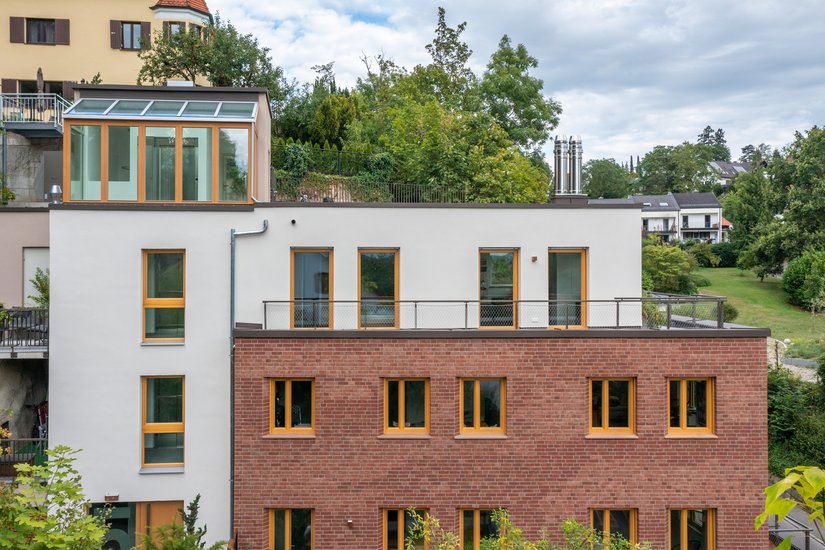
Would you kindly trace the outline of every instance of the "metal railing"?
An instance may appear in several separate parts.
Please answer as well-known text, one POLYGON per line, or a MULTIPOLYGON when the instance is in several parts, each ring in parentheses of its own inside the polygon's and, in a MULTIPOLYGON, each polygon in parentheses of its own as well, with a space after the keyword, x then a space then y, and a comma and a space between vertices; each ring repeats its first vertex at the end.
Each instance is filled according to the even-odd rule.
MULTIPOLYGON (((354 176, 364 171, 367 167, 372 154, 363 152, 333 149, 326 149, 309 145, 302 145, 308 155, 308 171, 342 176, 354 176)), ((286 152, 288 145, 284 144, 273 144, 272 149, 272 166, 276 169, 286 169, 286 152)))
POLYGON ((515 329, 560 329, 583 328, 668 330, 673 329, 724 329, 724 298, 712 296, 655 296, 640 298, 618 298, 610 300, 401 300, 384 299, 338 300, 333 301, 318 299, 296 300, 267 300, 263 302, 264 310, 263 328, 268 330, 319 329, 354 330, 376 328, 404 330, 463 330, 492 328, 515 329))
POLYGON ((273 192, 275 201, 318 202, 344 202, 417 203, 466 203, 465 190, 441 185, 427 185, 363 181, 358 179, 324 178, 297 180, 289 178, 275 182, 273 192))
POLYGON ((17 473, 14 465, 21 464, 39 465, 45 463, 46 457, 47 439, 0 439, 0 477, 15 477, 17 473))
POLYGON ((25 93, 23 94, 0 94, 0 123, 35 123, 53 126, 62 131, 63 125, 63 113, 72 104, 57 94, 49 94, 25 93))
POLYGON ((791 547, 798 550, 813 550, 812 541, 817 543, 816 549, 825 546, 825 542, 819 539, 813 535, 813 529, 809 526, 787 515, 780 524, 778 517, 774 514, 772 523, 770 522, 768 531, 771 542, 777 545, 787 538, 792 538, 792 542, 791 547), (801 549, 796 543, 802 544, 801 549), (801 537, 801 541, 796 539, 801 537))
POLYGON ((47 348, 49 340, 49 320, 48 309, 42 308, 14 308, 10 309, 0 309, 0 349, 10 348, 11 351, 25 351, 25 348, 47 348))

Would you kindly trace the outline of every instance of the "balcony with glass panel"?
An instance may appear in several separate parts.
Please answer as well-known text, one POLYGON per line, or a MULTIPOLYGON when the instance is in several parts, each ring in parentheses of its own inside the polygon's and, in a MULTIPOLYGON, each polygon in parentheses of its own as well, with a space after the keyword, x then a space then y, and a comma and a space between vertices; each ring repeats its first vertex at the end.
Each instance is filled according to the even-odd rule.
POLYGON ((251 101, 231 101, 81 98, 65 112, 64 150, 68 151, 69 162, 64 167, 64 202, 117 203, 238 204, 252 203, 255 123, 259 104, 251 101))

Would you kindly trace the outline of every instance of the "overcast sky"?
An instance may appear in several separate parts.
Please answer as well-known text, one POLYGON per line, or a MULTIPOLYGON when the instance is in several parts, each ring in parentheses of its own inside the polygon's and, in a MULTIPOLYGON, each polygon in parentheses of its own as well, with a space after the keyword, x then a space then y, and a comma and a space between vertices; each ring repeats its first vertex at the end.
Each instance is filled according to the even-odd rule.
POLYGON ((556 133, 581 134, 586 158, 614 157, 622 163, 631 155, 643 155, 655 145, 694 141, 704 126, 723 127, 734 159, 745 144, 765 142, 776 148, 792 141, 794 131, 825 123, 825 0, 680 0, 497 0, 379 0, 208 0, 211 11, 233 22, 241 31, 254 34, 271 52, 274 63, 283 67, 288 78, 304 82, 313 80, 312 66, 334 61, 338 84, 349 87, 365 72, 360 57, 382 52, 407 68, 429 60, 424 46, 432 40, 439 5, 445 6, 450 27, 466 20, 465 40, 474 52, 469 62, 479 75, 503 34, 508 34, 515 43, 523 43, 540 64, 534 74, 544 80, 544 93, 561 102, 563 111, 556 133))

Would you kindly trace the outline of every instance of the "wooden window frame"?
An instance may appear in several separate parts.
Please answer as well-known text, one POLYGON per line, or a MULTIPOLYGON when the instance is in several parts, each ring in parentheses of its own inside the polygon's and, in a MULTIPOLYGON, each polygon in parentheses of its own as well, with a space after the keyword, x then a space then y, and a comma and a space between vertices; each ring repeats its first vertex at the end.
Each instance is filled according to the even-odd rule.
POLYGON ((290 249, 290 303, 289 307, 290 329, 299 330, 334 330, 334 247, 294 247, 290 249), (294 315, 295 301, 295 258, 296 254, 305 253, 320 253, 327 252, 329 255, 328 266, 329 264, 329 293, 328 304, 329 318, 327 327, 296 327, 294 315))
POLYGON ((603 517, 604 549, 608 548, 610 539, 610 512, 615 511, 630 511, 630 538, 629 542, 633 545, 637 544, 638 538, 638 509, 634 508, 595 508, 590 510, 590 525, 591 529, 595 529, 594 514, 598 511, 602 511, 603 517))
POLYGON ((270 405, 269 412, 269 430, 270 434, 314 434, 316 422, 316 384, 314 378, 271 378, 269 382, 270 405), (311 426, 307 428, 305 427, 293 427, 291 414, 292 398, 292 382, 307 382, 311 382, 311 426), (285 423, 285 427, 279 427, 275 425, 276 402, 276 382, 285 382, 285 412, 284 417, 285 423))
POLYGON ((232 122, 216 120, 211 122, 180 120, 173 121, 163 120, 122 120, 73 119, 65 121, 63 139, 63 170, 64 202, 87 203, 99 204, 104 203, 127 204, 141 203, 154 204, 183 204, 216 205, 251 204, 253 187, 256 178, 253 147, 253 137, 255 133, 252 123, 232 122), (108 201, 108 130, 109 126, 126 126, 138 128, 138 199, 134 201, 108 201), (75 126, 101 126, 101 198, 97 200, 71 200, 71 163, 71 129, 75 126), (175 201, 146 200, 146 176, 145 172, 146 152, 146 128, 175 128, 175 201), (248 152, 247 201, 219 201, 219 133, 221 129, 237 129, 246 129, 248 134, 248 152), (210 191, 211 201, 184 201, 182 197, 183 189, 183 128, 210 128, 212 140, 211 147, 211 183, 210 191))
POLYGON ((24 21, 24 29, 25 43, 31 45, 58 45, 57 34, 57 19, 53 18, 35 17, 27 17, 24 21), (51 22, 54 27, 53 34, 54 38, 52 42, 36 42, 30 41, 29 24, 31 22, 51 22))
POLYGON ((504 247, 502 248, 490 247, 479 248, 477 269, 478 277, 478 285, 477 283, 479 302, 479 317, 478 321, 480 330, 499 330, 503 328, 519 329, 519 304, 520 286, 519 282, 520 274, 520 248, 516 247, 504 247), (481 289, 481 256, 485 253, 501 253, 503 252, 509 252, 513 254, 513 322, 511 325, 498 325, 482 326, 481 321, 481 310, 482 306, 481 289))
POLYGON ((400 292, 400 248, 358 248, 357 269, 357 328, 361 330, 397 330, 400 326, 400 306, 399 302, 400 292), (361 320, 361 307, 362 303, 361 286, 361 262, 363 254, 368 254, 370 253, 390 253, 394 254, 394 325, 391 327, 379 327, 363 326, 361 320))
POLYGON ((714 435, 715 431, 715 400, 716 394, 715 381, 715 377, 669 377, 666 379, 667 389, 667 432, 669 436, 676 436, 685 437, 714 435), (706 383, 707 405, 708 410, 706 411, 707 423, 707 427, 687 427, 687 381, 703 381, 706 383), (670 426, 670 405, 671 399, 670 390, 671 382, 678 381, 680 384, 680 398, 679 402, 680 410, 680 427, 674 427, 670 426))
POLYGON ((636 431, 636 378, 630 377, 616 377, 608 378, 594 377, 588 379, 588 432, 592 435, 634 435, 636 431), (629 427, 609 427, 609 407, 603 405, 609 403, 609 382, 613 381, 625 381, 629 383, 628 388, 628 409, 629 427), (595 427, 593 424, 593 382, 602 382, 602 410, 601 427, 595 427))
POLYGON ((428 434, 430 431, 430 378, 384 378, 384 417, 383 421, 384 433, 391 434, 428 434), (425 384, 425 426, 422 428, 405 426, 405 382, 413 382, 422 380, 425 384), (399 427, 389 427, 389 381, 399 381, 398 407, 399 423, 399 427))
POLYGON ((136 21, 119 21, 120 26, 121 30, 120 50, 125 51, 142 51, 142 31, 143 23, 136 21), (127 25, 132 26, 133 36, 134 38, 134 29, 137 25, 138 33, 138 44, 139 44, 137 48, 129 47, 124 47, 124 35, 125 37, 124 29, 127 25))
POLYGON ((186 450, 185 439, 185 409, 186 397, 185 393, 186 383, 184 375, 164 375, 160 376, 141 376, 141 423, 140 446, 140 462, 142 468, 169 467, 183 467, 185 464, 185 454, 186 450), (164 378, 181 379, 182 385, 181 423, 173 423, 163 422, 149 423, 146 420, 146 392, 148 379, 162 379, 164 378), (184 461, 179 463, 155 463, 147 464, 145 461, 145 434, 154 434, 157 433, 184 433, 184 461))
POLYGON ((142 252, 142 284, 143 288, 142 295, 142 307, 141 342, 185 342, 186 326, 186 254, 184 249, 144 249, 142 252), (183 258, 183 296, 180 298, 148 298, 148 259, 150 254, 180 254, 183 258), (184 337, 180 338, 147 338, 146 333, 146 311, 151 308, 156 309, 165 309, 184 308, 184 337))
POLYGON ((506 393, 507 381, 505 377, 461 377, 459 380, 459 433, 506 433, 506 393), (480 382, 486 380, 500 381, 500 427, 480 427, 480 382), (464 424, 464 383, 468 381, 474 381, 474 418, 473 427, 466 427, 464 424))
MULTIPOLYGON (((579 254, 581 265, 581 281, 580 285, 582 297, 580 301, 582 302, 580 314, 581 318, 581 323, 577 325, 549 325, 548 328, 586 329, 587 325, 588 275, 588 248, 584 247, 578 248, 554 248, 550 247, 548 250, 548 272, 549 270, 549 258, 551 253, 560 253, 579 254)), ((548 274, 548 285, 549 283, 549 272, 548 274)))
POLYGON ((480 512, 485 511, 494 512, 500 508, 463 508, 465 509, 460 509, 458 514, 459 518, 458 524, 459 528, 459 548, 463 549, 465 545, 464 536, 464 512, 472 511, 474 513, 473 534, 473 550, 479 550, 481 537, 480 534, 480 512))
POLYGON ((669 508, 667 511, 668 531, 667 536, 667 547, 671 549, 672 531, 674 527, 671 520, 672 512, 676 511, 680 513, 680 541, 685 544, 688 539, 688 514, 692 511, 705 511, 707 515, 708 530, 707 550, 716 550, 716 509, 712 508, 669 508))
MULTIPOLYGON (((400 519, 400 523, 398 533, 397 548, 405 548, 405 536, 406 532, 405 513, 409 508, 386 508, 382 510, 382 550, 389 550, 388 546, 389 544, 387 537, 388 513, 391 512, 397 512, 400 519)), ((425 518, 428 516, 429 510, 426 508, 416 508, 416 513, 422 513, 425 518)), ((429 546, 426 540, 424 542, 424 549, 429 550, 429 546)))
MULTIPOLYGON (((268 546, 269 550, 275 550, 274 529, 274 516, 276 511, 285 511, 284 522, 284 530, 285 536, 284 547, 288 549, 291 548, 291 514, 294 509, 306 509, 304 508, 272 508, 268 510, 269 523, 268 534, 268 546)), ((311 550, 315 550, 315 509, 311 508, 310 522, 311 532, 311 537, 310 544, 311 550)))

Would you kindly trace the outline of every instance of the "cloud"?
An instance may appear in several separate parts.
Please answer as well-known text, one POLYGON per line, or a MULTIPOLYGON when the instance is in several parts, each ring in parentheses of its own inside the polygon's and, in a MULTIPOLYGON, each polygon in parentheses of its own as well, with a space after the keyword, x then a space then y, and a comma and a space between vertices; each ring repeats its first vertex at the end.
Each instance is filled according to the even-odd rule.
MULTIPOLYGON (((734 158, 747 143, 781 146, 793 140, 793 132, 825 122, 825 43, 819 27, 825 18, 825 4, 818 0, 739 2, 731 0, 609 0, 494 2, 490 0, 453 0, 446 6, 448 24, 468 23, 464 37, 474 52, 470 65, 478 72, 482 71, 502 34, 508 34, 515 43, 523 43, 540 64, 535 74, 545 82, 545 93, 561 101, 564 111, 557 133, 582 135, 587 158, 614 157, 618 160, 645 153, 657 144, 674 144, 693 139, 707 125, 724 128, 734 158)), ((365 71, 360 57, 382 52, 408 68, 429 61, 424 46, 432 39, 438 2, 387 0, 380 2, 361 0, 209 0, 210 8, 233 22, 241 31, 255 34, 290 78, 303 82, 315 78, 310 66, 334 61, 338 85, 352 86, 365 71)))

